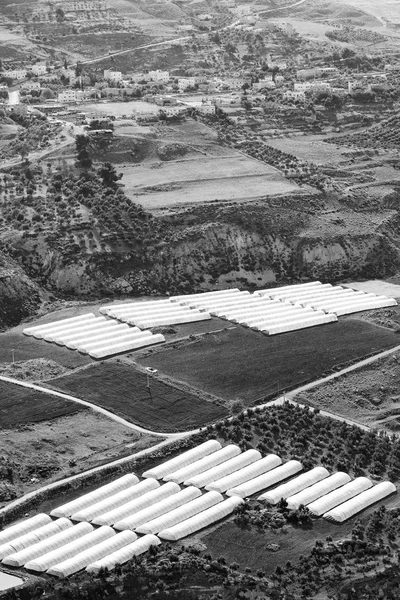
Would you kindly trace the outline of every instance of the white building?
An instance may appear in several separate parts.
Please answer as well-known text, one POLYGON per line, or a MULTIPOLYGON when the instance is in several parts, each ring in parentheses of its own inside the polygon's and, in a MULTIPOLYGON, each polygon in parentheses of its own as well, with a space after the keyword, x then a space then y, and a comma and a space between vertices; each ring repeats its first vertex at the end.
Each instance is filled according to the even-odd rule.
POLYGON ((311 87, 311 83, 307 82, 301 83, 295 82, 294 85, 294 91, 297 92, 303 92, 308 91, 311 87))
POLYGON ((213 104, 201 104, 201 105, 197 107, 197 111, 201 114, 209 115, 211 114, 215 114, 215 105, 213 104))
POLYGON ((40 91, 41 87, 41 86, 40 82, 34 81, 30 81, 28 80, 21 85, 21 89, 28 91, 34 91, 32 90, 39 91, 40 91))
POLYGON ((4 70, 3 75, 12 79, 21 80, 26 78, 27 74, 27 73, 26 69, 15 69, 17 70, 13 70, 5 71, 4 70))
POLYGON ((122 73, 118 71, 114 71, 107 69, 108 70, 104 70, 104 77, 106 80, 116 82, 120 82, 122 79, 122 73))
POLYGON ((41 63, 37 63, 37 64, 32 65, 31 70, 33 74, 37 76, 46 74, 47 72, 47 68, 46 64, 41 63))
POLYGON ((150 80, 159 83, 166 83, 170 80, 170 75, 168 71, 154 70, 156 71, 149 71, 148 76, 150 80))
POLYGON ((62 103, 75 102, 81 101, 85 99, 86 95, 84 91, 80 90, 74 90, 68 89, 61 92, 58 95, 58 102, 62 103))
POLYGON ((17 91, 9 91, 8 94, 9 98, 8 99, 8 105, 10 106, 14 106, 19 104, 20 102, 19 90, 15 90, 17 91))
POLYGON ((305 100, 305 93, 302 91, 287 90, 283 95, 285 99, 294 100, 305 100))
POLYGON ((196 84, 196 78, 194 77, 188 77, 186 78, 179 78, 178 81, 178 87, 180 92, 183 92, 188 89, 192 87, 196 84))

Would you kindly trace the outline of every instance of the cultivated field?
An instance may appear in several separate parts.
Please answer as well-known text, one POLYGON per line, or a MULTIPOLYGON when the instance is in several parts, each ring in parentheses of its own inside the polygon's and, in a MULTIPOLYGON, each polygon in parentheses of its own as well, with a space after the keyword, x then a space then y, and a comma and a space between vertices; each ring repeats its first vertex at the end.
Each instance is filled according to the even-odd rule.
POLYGON ((241 327, 216 334, 210 334, 176 348, 161 348, 150 356, 140 360, 141 364, 155 368, 165 374, 183 381, 196 388, 226 399, 243 399, 247 404, 251 404, 283 389, 300 385, 304 382, 315 379, 335 367, 398 344, 400 339, 391 331, 351 318, 328 325, 271 337, 241 327))
POLYGON ((225 408, 187 392, 176 388, 156 378, 151 378, 150 391, 147 387, 146 374, 139 371, 133 366, 114 361, 91 366, 76 373, 51 380, 53 387, 67 392, 106 408, 136 423, 153 430, 160 430, 164 431, 179 430, 201 426, 225 416, 226 412, 225 408))
POLYGON ((297 185, 288 181, 277 171, 271 167, 238 154, 234 157, 208 158, 198 157, 163 163, 161 168, 153 169, 145 164, 138 167, 125 167, 123 171, 124 175, 121 181, 125 186, 125 191, 127 195, 147 208, 156 208, 179 204, 187 204, 219 200, 238 200, 256 198, 261 196, 288 193, 298 189, 297 185))
POLYGON ((81 405, 59 398, 2 381, 0 381, 0 420, 1 428, 7 428, 21 426, 27 423, 33 423, 55 418, 86 410, 81 405))
POLYGON ((347 159, 343 154, 344 149, 338 149, 332 144, 327 143, 318 138, 326 136, 300 136, 296 138, 269 139, 268 144, 276 149, 293 154, 299 158, 319 165, 323 165, 329 163, 334 165, 347 159))

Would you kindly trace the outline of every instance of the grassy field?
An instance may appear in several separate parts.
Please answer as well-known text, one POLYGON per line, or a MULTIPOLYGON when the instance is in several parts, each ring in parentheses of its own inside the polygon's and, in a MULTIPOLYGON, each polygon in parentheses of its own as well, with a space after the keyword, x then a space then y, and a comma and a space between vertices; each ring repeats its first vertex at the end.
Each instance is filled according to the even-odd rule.
POLYGON ((113 411, 142 426, 155 430, 169 431, 176 429, 194 428, 216 420, 226 415, 226 409, 187 392, 179 390, 156 378, 151 379, 150 391, 147 387, 146 374, 138 371, 135 367, 115 361, 94 365, 76 373, 51 380, 53 386, 113 411))
POLYGON ((241 327, 216 334, 210 334, 177 348, 165 348, 140 361, 144 366, 156 368, 161 372, 186 382, 192 386, 226 399, 241 399, 250 404, 282 389, 296 386, 311 379, 315 379, 335 367, 363 357, 374 352, 395 346, 400 342, 398 336, 391 331, 354 319, 346 319, 336 323, 270 337, 241 327))
POLYGON ((19 426, 28 423, 33 423, 68 415, 85 409, 80 405, 33 390, 26 389, 17 385, 0 381, 0 428, 7 428, 19 426))

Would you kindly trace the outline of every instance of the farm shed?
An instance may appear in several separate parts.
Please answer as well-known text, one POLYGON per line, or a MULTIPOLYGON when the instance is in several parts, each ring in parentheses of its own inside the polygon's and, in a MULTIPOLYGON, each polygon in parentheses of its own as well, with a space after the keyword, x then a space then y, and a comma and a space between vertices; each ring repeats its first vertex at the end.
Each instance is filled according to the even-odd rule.
POLYGON ((7 565, 15 567, 20 567, 33 560, 43 556, 48 553, 56 550, 76 540, 93 531, 94 529, 89 523, 80 523, 79 525, 73 526, 61 532, 54 535, 50 538, 46 539, 12 555, 7 556, 2 562, 7 565))
POLYGON ((362 492, 372 487, 372 483, 367 477, 359 477, 354 480, 310 503, 307 507, 310 511, 310 512, 316 516, 321 516, 335 507, 358 495, 362 492))
POLYGON ((118 564, 124 564, 135 556, 137 556, 148 551, 150 547, 159 545, 162 542, 154 535, 145 535, 145 536, 131 543, 99 560, 87 566, 86 571, 96 573, 101 569, 108 568, 106 569, 111 570, 118 564))
POLYGON ((227 499, 184 521, 166 529, 160 531, 158 535, 162 539, 170 541, 176 541, 194 533, 218 521, 231 514, 243 501, 241 498, 235 497, 227 499))
POLYGON ((146 471, 141 475, 145 478, 149 478, 161 479, 167 475, 208 455, 222 448, 221 444, 216 440, 209 440, 192 449, 158 465, 158 466, 146 471))
POLYGON ((179 492, 181 487, 171 481, 139 497, 116 508, 106 512, 99 516, 94 518, 92 522, 97 525, 111 525, 147 507, 155 504, 161 500, 179 492))
POLYGON ((51 518, 47 514, 41 513, 34 516, 15 525, 11 526, 0 532, 0 544, 5 544, 20 536, 35 530, 51 522, 51 518))
POLYGON ((16 538, 6 544, 0 546, 0 560, 12 554, 14 554, 31 546, 41 541, 49 538, 55 534, 60 532, 72 526, 72 523, 67 519, 63 518, 56 521, 51 522, 33 531, 16 538))
POLYGON ((184 481, 184 485, 193 485, 200 488, 204 487, 210 483, 217 480, 261 459, 261 453, 255 449, 250 449, 241 454, 230 459, 204 472, 189 478, 184 481))
MULTIPOLYGON (((184 489, 178 493, 164 499, 157 503, 131 515, 122 520, 115 523, 113 527, 117 530, 124 530, 128 529, 133 530, 140 525, 156 518, 184 505, 202 495, 199 489, 191 486, 184 489)), ((150 482, 154 480, 146 480, 150 482)))
POLYGON ((176 483, 181 483, 193 476, 198 475, 209 469, 218 465, 242 453, 238 445, 230 444, 221 449, 199 460, 176 471, 165 476, 163 481, 173 481, 176 483))
POLYGON ((135 474, 131 473, 123 476, 89 493, 85 494, 74 500, 58 507, 51 511, 50 515, 54 517, 69 517, 73 514, 98 502, 118 492, 126 489, 138 483, 139 479, 135 474))
POLYGON ((361 511, 367 508, 377 502, 396 492, 396 488, 393 483, 387 481, 378 484, 362 492, 358 495, 324 514, 323 517, 329 520, 342 523, 361 511))
POLYGON ((99 560, 114 552, 119 550, 137 540, 136 534, 131 531, 124 531, 115 535, 111 538, 103 541, 54 566, 47 570, 47 574, 62 578, 64 578, 82 570, 94 561, 99 560))
POLYGON ((128 488, 110 496, 95 504, 73 514, 70 518, 74 521, 90 521, 96 517, 116 508, 150 491, 159 487, 160 485, 157 480, 146 479, 128 488))
POLYGON ((296 460, 292 460, 270 471, 229 490, 225 493, 229 496, 238 496, 242 498, 245 498, 254 494, 266 488, 270 487, 283 480, 288 478, 302 470, 302 464, 296 460))
MULTIPOLYGON (((68 559, 85 550, 90 548, 100 542, 108 539, 116 535, 115 531, 110 527, 102 527, 88 533, 65 545, 26 563, 25 566, 26 569, 38 572, 42 572, 46 571, 53 566, 68 559)), ((90 524, 83 523, 75 527, 78 527, 90 524)))
POLYGON ((194 516, 223 501, 223 496, 217 492, 208 492, 182 506, 143 524, 136 528, 136 532, 142 534, 157 533, 162 530, 175 525, 194 516))
POLYGON ((329 472, 323 467, 316 467, 316 468, 306 472, 275 488, 259 496, 258 500, 262 502, 266 502, 270 504, 276 504, 283 498, 285 499, 307 488, 317 482, 329 476, 329 472))
POLYGON ((317 483, 287 498, 288 508, 294 510, 298 509, 300 505, 306 505, 351 481, 349 475, 343 472, 338 472, 317 483))
POLYGON ((216 491, 222 493, 227 490, 242 484, 275 468, 282 464, 282 460, 276 454, 271 454, 251 464, 207 485, 205 489, 209 491, 216 491))

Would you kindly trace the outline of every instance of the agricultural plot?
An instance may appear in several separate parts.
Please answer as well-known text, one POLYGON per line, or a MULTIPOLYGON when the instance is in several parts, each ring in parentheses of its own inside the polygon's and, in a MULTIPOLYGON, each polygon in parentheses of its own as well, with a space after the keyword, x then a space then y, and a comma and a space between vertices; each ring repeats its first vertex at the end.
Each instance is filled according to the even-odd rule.
POLYGON ((177 348, 165 348, 139 361, 143 366, 156 368, 161 372, 186 382, 192 386, 228 400, 241 399, 247 404, 251 404, 283 389, 297 386, 310 380, 315 379, 334 368, 376 352, 395 346, 399 343, 395 333, 355 319, 348 318, 333 325, 326 325, 296 332, 291 332, 278 336, 268 337, 247 329, 239 328, 208 335, 177 348))
POLYGON ((217 200, 238 200, 256 198, 263 196, 291 192, 299 189, 297 185, 284 178, 280 172, 267 165, 243 156, 237 152, 237 156, 219 157, 202 157, 196 156, 192 159, 163 163, 161 169, 152 169, 150 165, 142 165, 138 167, 124 167, 122 180, 127 195, 147 208, 158 208, 183 203, 187 204, 217 200), (150 180, 152 185, 148 186, 150 180))
POLYGON ((86 410, 82 406, 72 402, 36 391, 21 387, 17 385, 0 381, 0 422, 2 428, 9 428, 24 425, 22 424, 39 422, 75 413, 79 411, 86 410))
POLYGON ((52 384, 59 389, 67 392, 111 410, 143 426, 156 430, 168 430, 191 428, 209 423, 226 415, 226 409, 223 407, 171 386, 166 383, 155 378, 151 379, 150 390, 147 386, 146 374, 140 372, 133 367, 113 362, 93 366, 78 373, 65 376, 52 380, 52 384))

